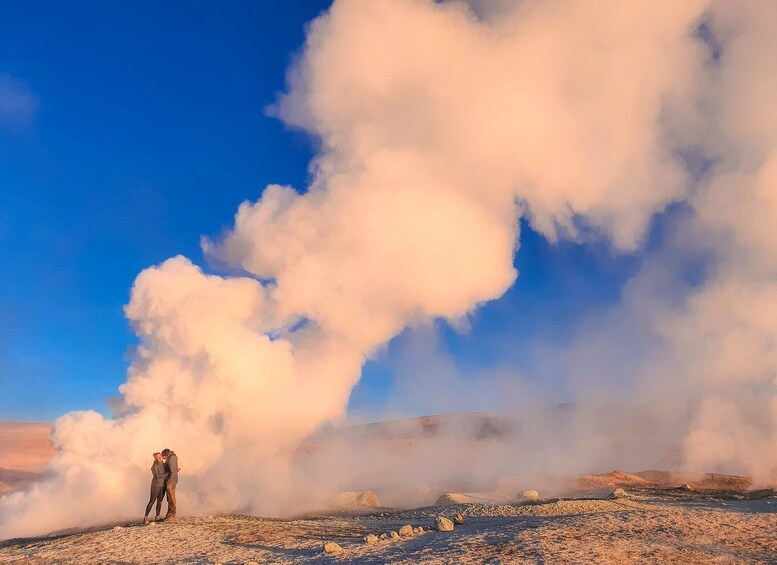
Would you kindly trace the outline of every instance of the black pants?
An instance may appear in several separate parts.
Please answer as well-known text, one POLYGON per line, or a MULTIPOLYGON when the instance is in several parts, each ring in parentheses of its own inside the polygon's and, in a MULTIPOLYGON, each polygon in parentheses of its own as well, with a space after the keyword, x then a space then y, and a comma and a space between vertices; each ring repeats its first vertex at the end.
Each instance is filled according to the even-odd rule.
POLYGON ((146 508, 145 515, 148 516, 154 502, 156 500, 156 516, 160 516, 162 502, 164 498, 165 492, 165 486, 163 485, 156 486, 152 483, 150 491, 150 499, 146 508))

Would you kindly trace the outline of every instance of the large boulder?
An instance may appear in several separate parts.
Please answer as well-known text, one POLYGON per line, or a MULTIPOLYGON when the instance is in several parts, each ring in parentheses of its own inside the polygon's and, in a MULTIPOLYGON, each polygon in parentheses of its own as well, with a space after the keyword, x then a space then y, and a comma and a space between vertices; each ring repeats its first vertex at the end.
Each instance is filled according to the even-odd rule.
POLYGON ((537 490, 524 490, 518 496, 519 500, 528 501, 536 501, 540 500, 540 496, 537 490))
POLYGON ((719 490, 747 490, 751 488, 753 483, 753 478, 748 476, 727 475, 714 473, 706 473, 703 479, 696 484, 700 489, 719 490))
POLYGON ((497 492, 460 492, 456 493, 447 493, 440 496, 435 503, 435 505, 442 506, 446 506, 458 504, 506 504, 512 501, 509 497, 497 492))
POLYGON ((340 553, 344 550, 340 545, 334 542, 325 543, 323 548, 324 552, 328 554, 333 554, 340 553))
POLYGON ((413 534, 413 527, 410 525, 405 525, 399 529, 399 535, 407 536, 413 534))
POLYGON ((368 534, 364 539, 365 543, 370 544, 376 543, 378 541, 378 537, 373 534, 368 534))
POLYGON ((441 532, 453 531, 454 525, 452 521, 447 518, 443 516, 437 516, 435 523, 436 529, 441 532))
POLYGON ((597 489, 626 487, 643 487, 651 484, 650 480, 636 474, 616 470, 608 473, 582 475, 578 477, 578 486, 584 489, 597 489))
POLYGON ((628 496, 628 493, 622 488, 615 488, 611 493, 611 497, 614 498, 624 498, 628 496))
POLYGON ((379 507, 380 503, 376 495, 371 491, 346 491, 340 493, 328 501, 328 505, 333 508, 341 510, 366 510, 379 507))

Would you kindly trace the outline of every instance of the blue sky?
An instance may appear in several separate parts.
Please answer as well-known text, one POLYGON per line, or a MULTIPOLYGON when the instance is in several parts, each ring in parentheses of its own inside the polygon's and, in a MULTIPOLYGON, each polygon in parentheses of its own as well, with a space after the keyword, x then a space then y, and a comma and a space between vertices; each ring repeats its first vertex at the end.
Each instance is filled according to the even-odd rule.
MULTIPOLYGON (((123 381, 134 339, 122 311, 135 275, 144 268, 180 253, 203 265, 199 236, 216 235, 229 225, 240 201, 257 198, 266 183, 285 183, 304 188, 312 149, 308 139, 263 113, 284 85, 284 72, 304 40, 304 24, 326 7, 327 2, 288 0, 281 2, 132 2, 14 2, 4 4, 0 18, 0 398, 0 420, 49 420, 69 410, 93 408, 107 414, 106 400, 123 381)), ((515 260, 521 274, 516 287, 472 316, 470 332, 460 333, 438 325, 442 346, 463 372, 510 364, 532 373, 537 362, 528 351, 537 338, 562 343, 574 325, 593 309, 618 304, 623 284, 638 271, 642 256, 613 256, 606 244, 551 244, 523 225, 522 248, 515 260)), ((401 336, 369 364, 351 399, 352 410, 378 414, 391 392, 402 346, 401 336)))

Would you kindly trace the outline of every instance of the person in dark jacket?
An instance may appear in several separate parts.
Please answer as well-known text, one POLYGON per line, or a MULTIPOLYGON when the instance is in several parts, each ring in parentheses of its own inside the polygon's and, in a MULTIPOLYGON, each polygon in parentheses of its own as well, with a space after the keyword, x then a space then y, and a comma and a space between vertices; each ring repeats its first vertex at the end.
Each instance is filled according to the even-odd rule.
POLYGON ((177 455, 171 450, 166 448, 161 453, 165 461, 164 465, 167 472, 167 476, 165 488, 168 502, 167 513, 163 521, 172 522, 176 522, 176 488, 178 481, 178 475, 179 471, 177 455))
POLYGON ((155 521, 160 519, 162 501, 165 495, 165 486, 167 474, 162 454, 158 452, 153 453, 154 461, 151 467, 152 478, 150 492, 150 498, 145 511, 144 520, 144 524, 149 522, 148 518, 151 508, 156 500, 156 512, 155 521))

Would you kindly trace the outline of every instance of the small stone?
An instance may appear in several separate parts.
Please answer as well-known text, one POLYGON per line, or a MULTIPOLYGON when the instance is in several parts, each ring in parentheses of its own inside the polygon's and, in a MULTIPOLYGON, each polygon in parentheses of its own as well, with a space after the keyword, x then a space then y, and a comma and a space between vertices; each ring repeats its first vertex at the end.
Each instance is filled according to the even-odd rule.
POLYGON ((149 527, 154 527, 156 526, 156 522, 152 521, 148 523, 145 525, 149 527))
POLYGON ((624 498, 628 496, 628 493, 622 488, 616 488, 616 489, 612 491, 611 496, 614 498, 624 498))
POLYGON ((378 541, 378 537, 373 534, 370 534, 364 537, 364 539, 365 543, 370 544, 375 543, 378 541))
POLYGON ((686 483, 686 484, 681 485, 679 488, 682 490, 690 491, 692 489, 691 485, 686 483))
POLYGON ((537 490, 525 490, 519 494, 519 499, 527 501, 535 501, 540 500, 540 496, 537 490))
POLYGON ((410 525, 404 525, 406 526, 402 526, 399 530, 399 535, 405 536, 414 534, 413 533, 413 527, 410 525))
POLYGON ((394 540, 399 539, 400 536, 399 535, 396 531, 390 531, 389 534, 390 539, 394 540))
POLYGON ((121 531, 123 528, 120 526, 115 526, 113 529, 113 531, 121 531))
POLYGON ((388 539, 388 535, 386 533, 382 533, 379 537, 380 540, 386 540, 388 539))
POLYGON ((454 518, 455 525, 456 524, 460 525, 464 524, 464 518, 462 514, 460 513, 458 513, 454 518))
POLYGON ((328 554, 332 554, 339 553, 343 551, 342 547, 338 544, 334 542, 325 543, 323 548, 324 552, 328 554))
POLYGON ((436 519, 435 524, 438 531, 442 532, 451 531, 454 529, 454 525, 452 521, 447 518, 443 516, 438 516, 436 519))

